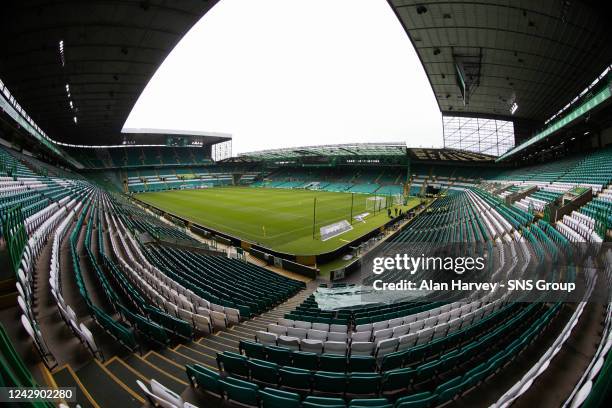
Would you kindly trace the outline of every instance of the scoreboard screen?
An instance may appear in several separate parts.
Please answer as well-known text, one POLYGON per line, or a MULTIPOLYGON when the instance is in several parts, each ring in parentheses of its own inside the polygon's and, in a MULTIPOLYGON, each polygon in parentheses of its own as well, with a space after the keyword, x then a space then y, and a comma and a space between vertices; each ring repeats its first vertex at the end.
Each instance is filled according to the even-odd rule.
POLYGON ((169 146, 185 146, 189 144, 190 142, 186 136, 168 135, 166 137, 166 145, 169 146))

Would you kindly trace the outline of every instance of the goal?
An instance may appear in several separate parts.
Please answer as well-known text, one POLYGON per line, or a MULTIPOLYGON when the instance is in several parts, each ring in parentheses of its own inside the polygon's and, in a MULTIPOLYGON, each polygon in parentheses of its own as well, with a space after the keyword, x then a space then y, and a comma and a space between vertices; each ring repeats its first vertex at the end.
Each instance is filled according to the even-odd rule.
POLYGON ((378 197, 368 197, 366 200, 366 210, 371 211, 379 211, 382 209, 386 208, 386 197, 380 197, 376 196, 378 197))

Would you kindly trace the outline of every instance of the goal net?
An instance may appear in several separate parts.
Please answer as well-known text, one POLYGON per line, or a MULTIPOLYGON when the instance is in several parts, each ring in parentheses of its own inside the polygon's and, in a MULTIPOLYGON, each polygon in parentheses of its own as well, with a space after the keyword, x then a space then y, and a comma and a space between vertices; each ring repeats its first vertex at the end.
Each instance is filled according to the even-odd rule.
POLYGON ((366 210, 371 211, 379 211, 382 209, 386 208, 386 197, 368 197, 366 200, 366 210))

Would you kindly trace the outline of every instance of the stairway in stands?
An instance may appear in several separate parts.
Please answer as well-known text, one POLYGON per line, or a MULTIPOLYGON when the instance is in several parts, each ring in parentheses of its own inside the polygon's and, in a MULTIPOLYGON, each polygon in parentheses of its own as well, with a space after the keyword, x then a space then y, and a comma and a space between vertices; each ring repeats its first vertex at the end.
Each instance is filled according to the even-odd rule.
POLYGON ((180 394, 187 392, 189 386, 185 372, 185 364, 199 363, 217 371, 216 354, 223 351, 238 352, 238 344, 240 340, 247 339, 252 340, 257 330, 266 330, 267 324, 275 322, 304 301, 318 286, 318 282, 312 281, 301 292, 271 310, 223 331, 219 331, 186 344, 180 344, 170 348, 146 351, 141 356, 137 353, 108 357, 106 361, 93 360, 85 366, 75 370, 68 364, 62 366, 45 376, 49 386, 75 387, 77 391, 77 402, 84 408, 114 407, 142 407, 146 403, 135 380, 146 382, 154 378, 172 390, 180 394))

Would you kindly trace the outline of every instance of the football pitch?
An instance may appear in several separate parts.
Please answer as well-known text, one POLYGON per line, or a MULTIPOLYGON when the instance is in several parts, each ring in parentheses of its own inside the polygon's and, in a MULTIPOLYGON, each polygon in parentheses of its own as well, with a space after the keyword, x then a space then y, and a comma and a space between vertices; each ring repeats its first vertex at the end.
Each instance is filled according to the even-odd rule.
MULTIPOLYGON (((277 251, 298 255, 315 255, 332 251, 361 236, 383 225, 389 220, 386 209, 375 212, 367 207, 366 200, 371 195, 326 192, 306 190, 294 190, 242 187, 221 187, 199 190, 179 190, 160 192, 140 193, 135 196, 146 203, 195 223, 218 231, 277 251), (344 220, 351 222, 351 216, 365 215, 363 221, 352 219, 352 229, 339 235, 322 241, 318 228, 344 220)), ((419 204, 419 198, 410 198, 406 206, 392 206, 406 210, 419 204)))

